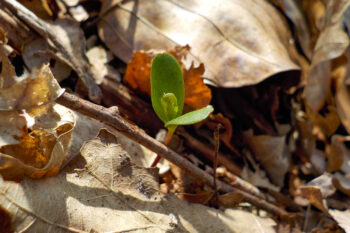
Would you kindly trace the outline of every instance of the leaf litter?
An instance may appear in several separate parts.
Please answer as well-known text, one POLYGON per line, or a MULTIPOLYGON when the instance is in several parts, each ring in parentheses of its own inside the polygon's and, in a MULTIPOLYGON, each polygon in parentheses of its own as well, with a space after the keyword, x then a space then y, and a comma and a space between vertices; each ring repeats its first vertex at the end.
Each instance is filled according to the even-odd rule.
MULTIPOLYGON (((39 18, 22 19, 29 25, 26 32, 14 33, 7 23, 8 15, 15 19, 17 5, 8 6, 13 0, 4 0, 4 7, 11 11, 0 10, 0 55, 0 143, 1 173, 0 198, 1 214, 11 222, 11 230, 70 232, 121 232, 125 231, 154 232, 258 232, 281 232, 285 229, 309 232, 349 232, 349 204, 347 199, 350 192, 349 161, 349 107, 348 72, 349 66, 348 1, 260 1, 221 1, 217 3, 200 0, 191 3, 174 1, 105 1, 96 5, 83 1, 64 3, 42 1, 39 8, 26 4, 39 18), (149 75, 152 58, 161 51, 167 51, 176 57, 183 71, 186 91, 184 111, 191 111, 212 104, 216 112, 205 122, 181 129, 172 148, 213 174, 210 154, 217 146, 212 136, 218 124, 224 125, 220 132, 220 155, 237 167, 236 174, 220 173, 219 178, 235 186, 236 175, 257 189, 260 198, 269 200, 285 210, 296 213, 302 217, 290 225, 281 219, 273 220, 263 212, 259 214, 236 193, 222 193, 219 187, 213 189, 198 180, 189 177, 178 167, 170 165, 164 174, 148 167, 155 154, 136 143, 122 136, 113 128, 55 103, 63 92, 62 85, 69 91, 97 102, 104 98, 104 104, 108 105, 114 101, 105 101, 107 94, 99 94, 98 84, 104 85, 106 80, 123 88, 115 89, 117 102, 139 103, 120 107, 120 111, 128 120, 152 127, 143 129, 153 133, 160 128, 150 117, 137 117, 148 111, 150 91, 149 75), (176 198, 170 192, 185 200, 204 204, 190 204, 176 198), (81 24, 67 18, 67 11, 81 24), (35 26, 30 22, 42 22, 43 28, 35 26), (159 185, 164 188, 166 195, 159 191, 159 185), (29 33, 30 39, 20 38, 29 33), (87 52, 85 37, 89 43, 87 52), (121 95, 121 89, 129 93, 121 95), (134 106, 145 106, 141 110, 134 106)), ((9 228, 5 220, 4 229, 9 228)), ((17 25, 16 30, 24 30, 17 25)))

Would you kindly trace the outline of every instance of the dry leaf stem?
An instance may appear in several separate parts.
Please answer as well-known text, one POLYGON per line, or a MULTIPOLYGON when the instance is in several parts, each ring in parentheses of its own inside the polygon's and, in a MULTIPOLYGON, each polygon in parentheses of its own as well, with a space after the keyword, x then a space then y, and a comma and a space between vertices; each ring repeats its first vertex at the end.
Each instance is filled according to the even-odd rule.
MULTIPOLYGON (((212 176, 191 163, 179 154, 170 149, 166 146, 148 135, 142 130, 136 126, 131 124, 121 117, 117 112, 99 105, 90 102, 68 93, 65 93, 57 99, 57 103, 58 103, 88 116, 101 121, 119 130, 124 135, 160 155, 171 162, 180 167, 190 174, 202 180, 209 185, 213 187, 213 180, 212 176)), ((220 189, 225 192, 233 192, 242 194, 245 200, 259 208, 263 209, 282 218, 292 217, 292 214, 287 212, 273 204, 261 199, 218 180, 217 184, 220 189)))

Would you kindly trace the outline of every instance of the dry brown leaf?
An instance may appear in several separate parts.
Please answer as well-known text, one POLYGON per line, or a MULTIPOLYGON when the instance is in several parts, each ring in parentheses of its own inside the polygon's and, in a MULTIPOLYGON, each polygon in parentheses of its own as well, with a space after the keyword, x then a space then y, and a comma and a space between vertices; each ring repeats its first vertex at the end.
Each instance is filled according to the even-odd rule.
POLYGON ((33 178, 39 178, 56 175, 59 170, 67 152, 71 134, 74 125, 74 121, 71 114, 59 115, 53 108, 53 103, 63 92, 49 69, 48 65, 44 65, 39 69, 34 69, 29 76, 22 78, 11 86, 0 89, 0 158, 2 162, 0 166, 0 174, 6 179, 19 180, 26 176, 33 178))
POLYGON ((234 207, 238 205, 244 198, 242 194, 238 193, 226 193, 226 194, 218 196, 218 200, 220 204, 221 205, 225 207, 234 207))
POLYGON ((288 26, 277 10, 266 1, 257 1, 222 0, 218 1, 198 0, 187 2, 155 0, 151 1, 129 2, 122 2, 112 11, 107 11, 117 4, 118 0, 103 1, 102 11, 103 19, 98 26, 100 37, 114 54, 126 63, 131 59, 134 51, 155 49, 160 50, 168 50, 177 45, 190 45, 192 50, 185 66, 189 67, 193 61, 205 64, 206 68, 204 76, 209 79, 215 84, 224 87, 237 87, 255 84, 279 72, 299 69, 291 57, 295 49, 288 30, 288 26))
POLYGON ((323 212, 327 215, 328 215, 328 209, 327 204, 325 200, 325 198, 331 195, 336 191, 335 188, 332 183, 332 177, 330 174, 326 173, 316 178, 305 185, 300 187, 301 194, 309 200, 312 205, 313 205, 323 212))
POLYGON ((60 96, 64 91, 53 77, 48 65, 44 65, 38 69, 34 69, 32 73, 22 81, 16 83, 8 88, 0 89, 0 111, 7 111, 27 109, 46 104, 52 102, 60 96))
POLYGON ((162 197, 157 191, 153 193, 154 197, 159 196, 161 200, 153 200, 148 198, 144 191, 153 189, 157 179, 149 175, 148 170, 135 165, 122 145, 118 144, 118 138, 103 130, 99 137, 85 144, 85 149, 86 162, 81 158, 65 168, 58 176, 42 180, 35 180, 25 179, 20 183, 4 181, 0 178, 0 207, 7 211, 11 219, 13 230, 19 232, 25 229, 30 232, 45 232, 50 231, 59 233, 72 232, 122 232, 128 231, 151 232, 238 232, 274 232, 275 222, 269 218, 262 218, 240 210, 227 209, 223 211, 212 209, 202 205, 189 204, 172 196, 162 197), (144 176, 148 177, 143 184, 144 176), (97 148, 103 150, 98 152, 97 148), (95 150, 94 154, 90 149, 95 150))
POLYGON ((315 130, 320 131, 321 134, 322 132, 322 137, 329 137, 335 133, 335 132, 338 128, 340 124, 340 120, 337 111, 335 107, 331 105, 327 106, 327 113, 323 116, 317 112, 315 112, 307 107, 306 116, 312 121, 314 129, 315 130), (317 127, 317 129, 314 128, 317 127))
POLYGON ((345 11, 350 4, 350 1, 329 1, 326 9, 325 24, 318 38, 313 52, 310 70, 304 92, 307 104, 312 110, 317 111, 321 109, 330 93, 331 87, 330 83, 331 79, 331 60, 341 56, 349 45, 349 38, 343 28, 342 17, 345 11))
POLYGON ((244 140, 249 146, 256 158, 260 163, 266 171, 269 177, 273 183, 281 187, 283 186, 284 182, 284 177, 288 170, 290 165, 289 158, 289 154, 287 146, 285 141, 287 137, 283 136, 277 136, 261 135, 257 136, 253 135, 252 131, 244 132, 244 140))
MULTIPOLYGON (((189 50, 188 46, 184 47, 177 47, 173 50, 167 51, 171 54, 175 56, 178 61, 181 65, 184 79, 185 91, 185 97, 184 101, 185 105, 184 110, 185 112, 201 108, 206 106, 210 103, 211 99, 211 92, 209 88, 203 83, 202 79, 202 75, 204 71, 204 65, 200 63, 199 67, 194 67, 193 64, 187 70, 181 60, 186 56, 189 50)), ((145 52, 139 51, 134 54, 132 60, 128 64, 125 75, 124 80, 130 87, 137 90, 150 96, 151 92, 150 83, 150 76, 151 62, 153 58, 156 54, 153 52, 145 52)))

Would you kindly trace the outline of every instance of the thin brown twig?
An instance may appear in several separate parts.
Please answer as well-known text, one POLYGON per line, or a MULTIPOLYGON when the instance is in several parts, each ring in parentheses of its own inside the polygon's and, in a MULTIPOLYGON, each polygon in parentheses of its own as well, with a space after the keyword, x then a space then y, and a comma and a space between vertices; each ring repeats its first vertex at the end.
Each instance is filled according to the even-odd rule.
MULTIPOLYGON (((214 156, 213 169, 213 176, 214 190, 215 194, 217 192, 216 175, 216 171, 218 164, 218 156, 220 145, 220 128, 223 126, 219 123, 217 126, 216 130, 214 132, 215 150, 214 156)), ((215 195, 216 197, 218 196, 216 195, 215 195)))
MULTIPOLYGON (((119 130, 124 135, 160 155, 171 162, 180 167, 195 177, 199 178, 208 185, 213 186, 213 181, 212 176, 196 166, 177 153, 148 135, 142 130, 136 126, 129 123, 125 120, 116 112, 113 113, 103 106, 95 104, 68 93, 65 93, 57 99, 57 103, 58 103, 88 116, 101 121, 119 130)), ((242 194, 245 200, 259 208, 263 209, 282 218, 292 217, 293 215, 275 205, 229 185, 218 180, 217 185, 225 192, 234 192, 242 194)))

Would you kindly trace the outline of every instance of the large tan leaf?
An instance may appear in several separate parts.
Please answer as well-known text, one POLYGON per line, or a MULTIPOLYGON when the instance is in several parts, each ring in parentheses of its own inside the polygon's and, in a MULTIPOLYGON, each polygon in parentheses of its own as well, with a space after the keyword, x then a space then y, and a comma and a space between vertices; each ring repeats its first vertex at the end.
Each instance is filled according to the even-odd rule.
POLYGON ((208 0, 178 1, 151 0, 147 1, 127 1, 120 3, 118 7, 108 11, 113 5, 117 4, 118 0, 103 1, 102 13, 106 13, 99 25, 99 35, 113 53, 126 62, 132 58, 133 51, 155 49, 168 50, 177 45, 184 45, 189 44, 192 49, 187 63, 189 67, 193 61, 204 63, 206 68, 204 76, 209 79, 215 84, 225 87, 239 87, 245 85, 255 84, 278 72, 299 69, 290 56, 290 50, 294 50, 294 45, 290 43, 291 39, 287 24, 275 8, 265 1, 241 0, 228 0, 212 1, 208 0))
POLYGON ((163 197, 157 190, 157 179, 152 174, 151 170, 135 165, 129 154, 124 149, 125 145, 119 143, 119 138, 102 129, 98 137, 86 143, 81 152, 86 159, 80 158, 62 171, 58 176, 42 180, 34 180, 26 179, 19 183, 0 180, 0 207, 4 209, 9 213, 14 231, 19 232, 25 229, 29 232, 129 232, 246 232, 274 232, 273 228, 275 224, 272 219, 259 217, 245 211, 228 209, 224 211, 212 209, 202 205, 192 204, 181 201, 173 196, 163 197))

